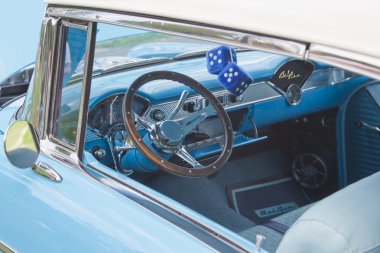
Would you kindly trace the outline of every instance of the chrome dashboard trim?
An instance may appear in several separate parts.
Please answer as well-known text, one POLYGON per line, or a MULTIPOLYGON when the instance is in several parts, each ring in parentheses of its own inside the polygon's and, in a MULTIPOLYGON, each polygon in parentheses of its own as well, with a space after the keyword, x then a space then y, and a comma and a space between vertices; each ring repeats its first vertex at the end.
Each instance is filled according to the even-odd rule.
MULTIPOLYGON (((273 89, 264 81, 251 84, 247 89, 243 95, 241 100, 234 103, 228 101, 228 96, 230 93, 226 90, 219 90, 212 92, 214 96, 218 98, 223 97, 224 104, 222 104, 225 109, 228 110, 259 102, 265 101, 271 99, 276 98, 281 96, 277 91, 273 89)), ((172 101, 155 104, 151 104, 151 105, 144 114, 144 116, 150 123, 154 123, 153 119, 150 116, 153 111, 158 109, 163 111, 166 115, 164 119, 169 115, 176 105, 178 101, 173 99, 172 101)), ((192 102, 197 103, 203 99, 205 99, 200 95, 194 95, 196 96, 191 96, 186 99, 184 103, 192 102)), ((176 119, 188 116, 190 113, 185 111, 181 108, 177 114, 174 118, 176 119)))
POLYGON ((162 17, 143 17, 139 14, 131 13, 122 14, 114 12, 106 12, 99 10, 90 10, 82 8, 71 8, 55 6, 47 6, 46 14, 50 16, 64 17, 95 22, 100 22, 154 31, 203 40, 219 43, 223 43, 238 47, 242 47, 250 49, 267 51, 291 56, 297 58, 303 58, 307 49, 307 44, 299 42, 268 36, 232 30, 228 28, 218 28, 205 24, 191 24, 185 20, 181 21, 176 21, 168 20, 162 17))

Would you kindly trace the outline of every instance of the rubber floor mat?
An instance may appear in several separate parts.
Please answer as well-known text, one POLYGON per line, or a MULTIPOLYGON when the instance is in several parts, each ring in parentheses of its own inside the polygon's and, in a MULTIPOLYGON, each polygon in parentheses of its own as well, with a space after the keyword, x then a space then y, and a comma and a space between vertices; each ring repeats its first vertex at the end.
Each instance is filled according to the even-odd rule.
POLYGON ((291 177, 282 177, 284 176, 261 179, 249 182, 231 185, 226 187, 227 196, 230 206, 236 210, 240 214, 250 219, 257 224, 262 224, 277 216, 296 209, 311 202, 299 184, 291 177))

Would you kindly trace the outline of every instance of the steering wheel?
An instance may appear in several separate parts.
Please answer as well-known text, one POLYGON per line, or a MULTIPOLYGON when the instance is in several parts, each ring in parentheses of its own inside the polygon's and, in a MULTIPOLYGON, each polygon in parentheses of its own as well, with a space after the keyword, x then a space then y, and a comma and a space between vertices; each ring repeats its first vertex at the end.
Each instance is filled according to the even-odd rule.
POLYGON ((170 71, 156 71, 142 75, 132 83, 124 97, 123 104, 123 113, 124 123, 128 131, 131 138, 141 153, 155 165, 163 170, 177 175, 191 177, 197 177, 206 176, 214 173, 220 169, 228 160, 232 151, 233 139, 233 130, 231 122, 226 112, 222 106, 210 91, 193 79, 185 75, 170 71), (142 116, 140 116, 133 112, 132 107, 133 98, 139 88, 145 84, 157 80, 168 80, 178 82, 187 86, 195 90, 209 102, 208 105, 186 117, 178 119, 173 119, 181 109, 189 93, 186 89, 183 91, 177 105, 164 121, 155 123, 150 123, 142 116), (205 166, 201 164, 194 158, 188 152, 183 144, 183 140, 187 134, 210 114, 214 113, 215 110, 223 128, 224 142, 220 155, 212 164, 205 166), (191 168, 178 165, 171 162, 159 155, 159 153, 176 155, 192 167, 191 168), (148 132, 149 138, 149 143, 156 150, 152 150, 144 141, 138 132, 135 125, 135 120, 148 132))

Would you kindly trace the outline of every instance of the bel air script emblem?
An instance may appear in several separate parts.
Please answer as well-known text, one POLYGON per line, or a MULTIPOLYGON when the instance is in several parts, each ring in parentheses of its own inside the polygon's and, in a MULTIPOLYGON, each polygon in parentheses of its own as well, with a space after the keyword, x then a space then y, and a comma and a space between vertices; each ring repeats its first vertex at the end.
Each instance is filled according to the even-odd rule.
POLYGON ((279 76, 278 78, 281 79, 285 78, 289 80, 301 77, 301 75, 299 74, 294 73, 293 71, 288 70, 286 71, 282 71, 279 76))
POLYGON ((279 214, 287 212, 295 209, 299 207, 298 206, 296 203, 292 202, 287 202, 289 203, 285 203, 278 205, 265 208, 256 210, 254 211, 259 218, 263 218, 269 216, 279 215, 279 214))

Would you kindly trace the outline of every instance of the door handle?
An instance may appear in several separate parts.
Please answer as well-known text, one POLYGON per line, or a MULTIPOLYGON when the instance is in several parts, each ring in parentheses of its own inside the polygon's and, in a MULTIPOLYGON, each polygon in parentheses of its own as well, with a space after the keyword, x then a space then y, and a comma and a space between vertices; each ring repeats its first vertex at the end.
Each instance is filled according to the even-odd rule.
POLYGON ((45 163, 38 161, 40 162, 36 162, 32 167, 32 170, 39 175, 40 175, 50 180, 58 183, 62 182, 62 177, 49 165, 45 163))
POLYGON ((380 127, 374 126, 371 125, 363 121, 358 121, 356 124, 356 125, 360 130, 360 128, 372 131, 377 133, 380 134, 380 127))

